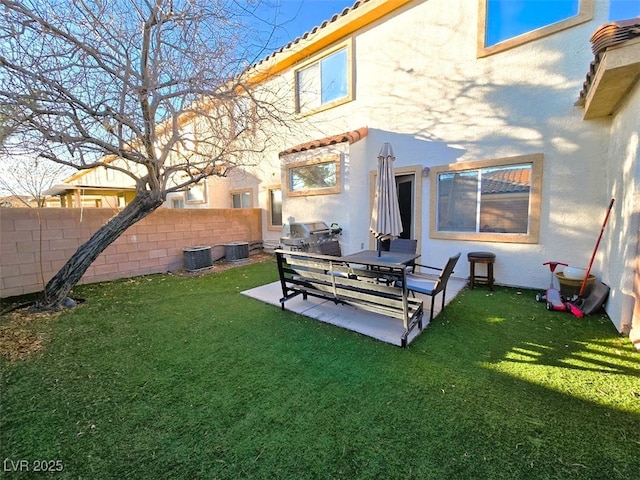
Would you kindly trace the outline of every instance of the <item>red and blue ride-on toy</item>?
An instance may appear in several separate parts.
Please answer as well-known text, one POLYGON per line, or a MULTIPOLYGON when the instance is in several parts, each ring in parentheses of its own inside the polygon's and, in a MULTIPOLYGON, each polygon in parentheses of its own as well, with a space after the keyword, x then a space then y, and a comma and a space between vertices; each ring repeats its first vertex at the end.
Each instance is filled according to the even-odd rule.
POLYGON ((560 262, 546 262, 542 265, 548 265, 551 273, 551 279, 550 284, 544 295, 540 294, 536 294, 536 301, 541 302, 546 302, 546 306, 548 310, 561 311, 571 311, 572 304, 564 299, 561 295, 559 290, 554 286, 554 273, 558 265, 568 266, 568 264, 560 262))

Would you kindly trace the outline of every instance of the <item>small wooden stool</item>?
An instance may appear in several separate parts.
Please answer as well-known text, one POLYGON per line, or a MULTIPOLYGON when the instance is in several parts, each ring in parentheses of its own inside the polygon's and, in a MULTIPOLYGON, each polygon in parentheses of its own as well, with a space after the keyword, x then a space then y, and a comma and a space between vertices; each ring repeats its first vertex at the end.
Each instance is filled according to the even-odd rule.
POLYGON ((470 264, 470 288, 473 289, 476 282, 487 283, 490 291, 493 291, 494 280, 493 273, 493 267, 496 255, 491 252, 470 252, 466 255, 470 264), (475 267, 476 263, 485 264, 487 265, 487 275, 485 276, 475 275, 475 267))

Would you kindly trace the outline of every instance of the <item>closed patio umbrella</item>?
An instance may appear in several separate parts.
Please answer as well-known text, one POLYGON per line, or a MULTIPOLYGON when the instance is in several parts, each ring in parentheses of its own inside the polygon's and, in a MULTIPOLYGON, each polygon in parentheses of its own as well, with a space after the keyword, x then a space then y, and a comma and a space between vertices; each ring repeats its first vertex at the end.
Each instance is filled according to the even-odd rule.
POLYGON ((381 241, 395 237, 399 237, 402 230, 399 205, 393 168, 394 154, 390 143, 385 142, 378 156, 378 166, 375 193, 370 226, 370 230, 377 239, 378 247, 378 255, 380 255, 381 241))

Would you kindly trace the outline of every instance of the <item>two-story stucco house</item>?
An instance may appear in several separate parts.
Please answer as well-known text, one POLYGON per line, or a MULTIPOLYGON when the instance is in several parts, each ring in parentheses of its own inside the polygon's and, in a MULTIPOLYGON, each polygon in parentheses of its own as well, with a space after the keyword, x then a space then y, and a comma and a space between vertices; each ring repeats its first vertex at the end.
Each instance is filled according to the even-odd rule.
MULTIPOLYGON (((550 273, 542 262, 558 261, 585 268, 589 262, 611 198, 616 198, 591 271, 612 288, 606 309, 617 330, 640 338, 640 275, 638 262, 640 207, 640 18, 607 26, 609 0, 575 0, 554 19, 544 18, 535 30, 500 35, 500 12, 490 8, 492 0, 363 0, 333 17, 312 31, 252 66, 252 72, 267 85, 276 82, 290 89, 290 110, 295 113, 297 129, 279 133, 280 143, 264 153, 260 166, 209 180, 196 200, 201 207, 259 207, 265 210, 263 229, 265 242, 277 245, 284 224, 291 220, 337 222, 343 229, 339 243, 346 254, 374 245, 369 226, 378 151, 386 141, 393 146, 405 237, 417 238, 419 251, 426 263, 440 263, 453 253, 486 250, 496 253, 495 277, 498 284, 545 289, 550 273)), ((167 207, 188 205, 195 198, 168 198, 167 207)), ((462 261, 454 276, 468 276, 468 266, 462 261)))

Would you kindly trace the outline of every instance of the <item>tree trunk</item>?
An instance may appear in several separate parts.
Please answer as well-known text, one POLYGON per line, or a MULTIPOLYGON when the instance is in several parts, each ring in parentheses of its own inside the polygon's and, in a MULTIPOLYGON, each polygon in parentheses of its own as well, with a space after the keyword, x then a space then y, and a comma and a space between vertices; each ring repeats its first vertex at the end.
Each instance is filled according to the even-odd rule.
POLYGON ((148 191, 139 191, 134 200, 93 234, 89 240, 79 247, 66 263, 51 279, 46 285, 43 299, 38 303, 37 307, 42 310, 58 310, 63 307, 70 291, 76 285, 87 270, 100 254, 131 226, 157 209, 164 202, 158 192, 148 191))

